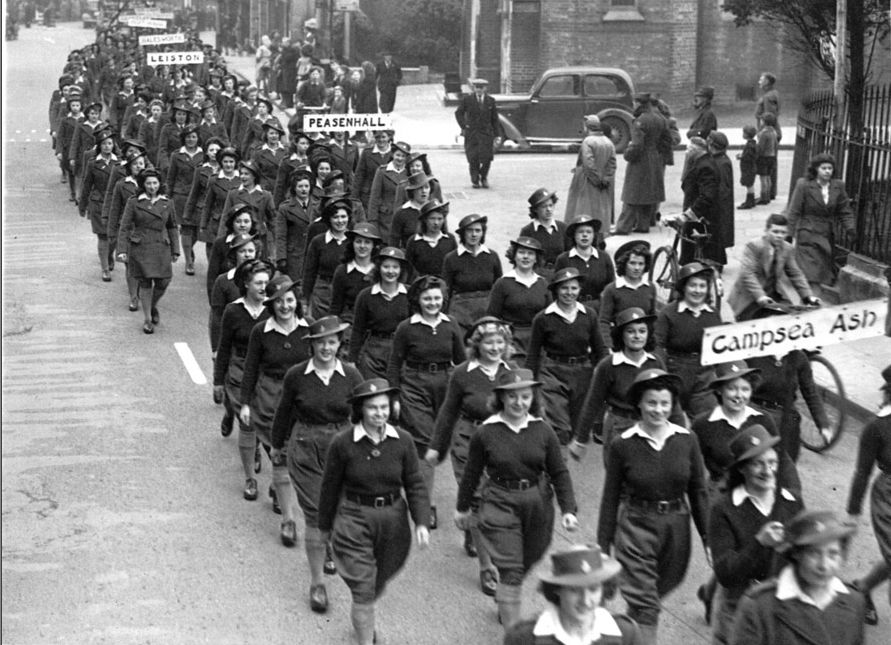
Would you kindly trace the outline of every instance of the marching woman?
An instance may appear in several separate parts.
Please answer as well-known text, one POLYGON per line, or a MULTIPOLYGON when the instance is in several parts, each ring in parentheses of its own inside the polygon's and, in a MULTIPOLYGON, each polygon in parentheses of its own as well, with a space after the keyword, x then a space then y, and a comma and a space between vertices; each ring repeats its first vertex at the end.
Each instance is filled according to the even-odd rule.
POLYGON ((161 127, 158 137, 158 158, 152 161, 156 163, 165 178, 170 164, 170 157, 181 145, 181 133, 188 124, 194 113, 189 103, 184 99, 179 99, 171 106, 171 120, 161 127))
MULTIPOLYGON (((271 260, 275 251, 274 244, 275 211, 270 193, 262 189, 259 184, 260 178, 259 170, 253 162, 245 161, 240 164, 240 175, 241 183, 239 187, 230 191, 226 198, 223 212, 229 212, 230 208, 239 203, 250 204, 253 208, 254 217, 257 222, 259 238, 271 260)), ((224 232, 224 226, 221 221, 218 236, 224 232)))
MULTIPOLYGON (((183 226, 193 227, 193 250, 198 237, 202 207, 205 199, 208 182, 211 176, 217 174, 220 168, 218 155, 223 146, 223 141, 214 137, 206 141, 203 148, 204 152, 202 164, 194 171, 192 184, 189 191, 182 214, 183 226)), ((194 249, 191 254, 194 269, 194 249)))
POLYGON ((339 265, 346 249, 347 238, 346 233, 350 225, 351 212, 348 203, 342 200, 336 200, 325 206, 321 216, 328 230, 316 236, 309 242, 306 252, 303 280, 303 294, 309 300, 311 316, 318 319, 328 314, 332 298, 332 282, 334 272, 339 265))
POLYGON ((368 206, 366 210, 369 221, 376 223, 384 239, 390 239, 395 195, 397 186, 406 180, 408 176, 406 165, 407 159, 411 152, 411 146, 404 142, 392 143, 392 157, 390 161, 379 166, 375 172, 368 198, 368 206))
POLYGON ((272 462, 272 485, 269 491, 274 512, 283 514, 280 537, 284 546, 293 546, 296 539, 292 490, 285 461, 280 456, 273 460, 271 452, 274 417, 280 400, 285 374, 293 366, 308 359, 312 350, 304 337, 310 323, 303 317, 303 311, 296 294, 298 286, 287 275, 278 274, 267 283, 264 305, 271 314, 265 322, 256 324, 251 331, 245 362, 239 399, 241 403, 238 445, 245 478, 244 500, 256 501, 258 494, 257 482, 253 475, 261 469, 260 445, 266 450, 272 462))
MULTIPOLYGON (((369 202, 374 179, 379 167, 386 167, 393 157, 394 148, 391 144, 393 133, 389 131, 375 131, 374 136, 374 145, 366 148, 360 153, 351 189, 353 196, 362 202, 370 217, 369 202)), ((371 81, 373 87, 373 76, 371 81)), ((376 95, 374 100, 376 104, 376 95)))
POLYGON ((370 645, 376 641, 375 604, 388 583, 403 566, 409 553, 412 537, 407 517, 409 513, 415 525, 415 537, 421 549, 429 544, 429 496, 419 469, 420 463, 411 435, 389 424, 395 401, 396 390, 383 379, 371 379, 357 385, 350 399, 352 428, 340 433, 332 442, 328 453, 319 502, 319 528, 323 542, 330 536, 338 571, 350 589, 352 598, 351 619, 359 645, 370 645))
POLYGON ((512 325, 514 346, 514 357, 518 360, 525 357, 530 342, 532 322, 536 314, 550 304, 551 300, 547 282, 536 270, 540 265, 543 255, 542 244, 534 238, 521 236, 511 242, 506 256, 514 267, 495 282, 490 294, 486 313, 512 325))
POLYGON ((55 140, 55 148, 56 156, 59 161, 63 175, 67 177, 69 188, 69 201, 76 202, 76 179, 74 171, 75 160, 70 155, 72 144, 76 130, 84 120, 84 115, 82 111, 83 99, 81 93, 72 91, 68 94, 67 103, 68 113, 60 118, 59 123, 58 134, 55 140))
MULTIPOLYGON (((354 225, 346 234, 349 241, 340 264, 335 270, 332 280, 332 301, 329 314, 338 316, 347 323, 353 323, 355 302, 360 292, 371 284, 374 266, 373 260, 381 246, 381 239, 376 226, 365 221, 354 225)), ((344 343, 344 347, 348 348, 349 338, 344 343)))
MULTIPOLYGON (((321 485, 329 446, 336 435, 350 426, 350 395, 363 379, 355 367, 343 364, 338 357, 345 330, 349 325, 335 316, 328 316, 312 323, 303 338, 311 346, 311 358, 288 369, 285 375, 280 400, 272 427, 272 462, 285 464, 305 520, 305 549, 311 577, 309 594, 311 610, 323 614, 328 608, 327 594, 322 575, 325 564, 327 539, 322 539, 319 522, 321 485)), ((287 534, 291 543, 297 538, 293 520, 287 519, 282 529, 282 539, 287 534)), ((291 492, 286 496, 278 496, 281 507, 290 506, 291 492)))
POLYGON ((632 240, 621 245, 614 254, 616 273, 616 278, 603 289, 600 299, 599 314, 602 338, 609 339, 615 317, 618 313, 633 307, 641 308, 647 315, 656 315, 656 295, 655 290, 646 277, 652 261, 649 242, 642 240, 632 240))
MULTIPOLYGON (((406 165, 409 178, 413 175, 421 173, 428 178, 428 199, 435 199, 441 202, 443 201, 442 191, 440 183, 432 174, 431 168, 425 152, 413 152, 409 157, 406 165)), ((406 199, 411 199, 411 196, 407 194, 408 186, 405 182, 397 186, 394 202, 394 206, 398 209, 401 204, 405 203, 406 199)), ((409 227, 409 234, 414 231, 414 227, 409 227)))
POLYGON ((69 158, 73 164, 73 168, 76 180, 79 184, 82 180, 86 162, 86 155, 95 148, 96 141, 95 133, 108 125, 99 120, 103 107, 100 102, 89 103, 85 109, 86 119, 80 122, 74 130, 69 152, 69 158))
POLYGON ((228 304, 236 300, 242 295, 240 289, 235 280, 237 268, 247 261, 257 258, 257 243, 251 233, 237 233, 228 244, 227 263, 231 268, 217 277, 212 288, 210 300, 209 329, 211 348, 212 353, 215 353, 219 341, 221 320, 225 309, 228 304))
POLYGON ((443 263, 442 273, 450 292, 448 312, 465 331, 469 330, 474 321, 485 315, 490 292, 496 281, 503 276, 500 258, 485 245, 488 218, 484 215, 470 214, 460 220, 457 232, 459 241, 456 249, 445 256, 443 263))
POLYGON ((647 369, 639 373, 629 389, 627 399, 640 415, 639 422, 617 435, 613 441, 608 460, 598 523, 598 543, 604 552, 613 552, 625 570, 619 587, 628 607, 629 616, 638 622, 646 645, 655 645, 662 599, 683 581, 689 562, 691 549, 690 516, 705 546, 708 508, 705 471, 696 437, 683 427, 672 423, 669 419, 678 395, 680 378, 659 369, 647 369))
POLYGON ((152 334, 160 319, 157 305, 169 285, 172 275, 171 263, 177 260, 180 254, 179 236, 176 227, 173 203, 161 193, 160 173, 153 169, 146 169, 139 174, 139 194, 127 201, 117 239, 118 261, 129 263, 129 268, 139 284, 139 294, 145 318, 143 330, 147 334, 152 334))
POLYGON ((874 626, 878 621, 877 613, 870 597, 870 591, 891 577, 891 365, 882 371, 884 383, 881 388, 882 394, 882 405, 875 417, 862 430, 859 443, 858 455, 847 506, 847 512, 852 520, 858 520, 861 513, 863 499, 875 464, 881 470, 873 484, 870 497, 871 515, 873 528, 883 560, 874 566, 868 574, 854 583, 855 587, 864 594, 866 601, 866 623, 874 626))
POLYGON ((727 488, 710 508, 708 537, 715 573, 721 585, 712 642, 721 645, 729 643, 737 606, 744 593, 754 584, 769 578, 777 573, 779 564, 775 548, 781 545, 783 540, 783 526, 804 508, 799 496, 783 486, 777 475, 779 459, 776 446, 781 439, 756 423, 744 429, 730 441, 728 448, 732 461, 728 473, 727 488))
POLYGON ((243 125, 243 130, 240 131, 240 138, 232 137, 233 145, 240 145, 239 149, 243 158, 250 159, 253 153, 255 148, 261 145, 265 138, 264 126, 272 115, 273 105, 271 101, 265 96, 257 96, 254 104, 253 115, 243 125))
POLYGON ((444 260, 446 255, 458 248, 454 238, 447 230, 445 219, 449 202, 442 203, 431 200, 422 206, 417 224, 417 232, 406 244, 406 257, 417 275, 434 275, 442 278, 444 260))
POLYGON ((114 152, 114 131, 110 128, 105 128, 96 133, 96 156, 87 162, 81 187, 79 207, 82 218, 89 213, 92 231, 97 237, 97 246, 103 282, 111 281, 110 273, 113 269, 113 258, 108 236, 108 220, 103 204, 114 165, 119 161, 114 152))
MULTIPOLYGON (((458 325, 443 312, 447 289, 443 280, 435 276, 421 276, 413 282, 407 293, 412 314, 407 320, 403 320, 396 329, 387 368, 387 379, 391 385, 400 389, 401 425, 413 436, 419 455, 425 455, 434 431, 435 421, 445 398, 449 377, 454 366, 464 360, 463 335, 458 325)), ((425 461, 420 465, 427 491, 432 493, 435 470, 425 461)), ((431 529, 437 526, 436 509, 432 506, 431 529)))
POLYGON ((537 271, 548 280, 552 277, 555 267, 555 263, 559 255, 570 248, 570 242, 566 234, 566 225, 555 218, 555 205, 557 201, 557 195, 544 188, 539 188, 528 198, 529 208, 529 216, 532 221, 521 229, 519 235, 533 238, 541 244, 542 252, 542 259, 537 271))
POLYGON ((264 143, 255 149, 251 159, 259 171, 261 188, 268 193, 273 194, 279 167, 287 155, 287 148, 280 142, 285 132, 279 121, 274 117, 270 117, 263 123, 264 143))
POLYGON ((570 266, 578 270, 580 282, 580 290, 578 301, 598 312, 602 290, 613 280, 614 270, 612 259, 598 244, 600 221, 590 215, 576 215, 566 227, 566 235, 573 247, 557 256, 554 267, 555 272, 570 266))
POLYGON ((203 161, 204 157, 202 149, 199 145, 198 126, 189 123, 180 132, 181 147, 170 155, 170 165, 168 169, 166 181, 168 195, 172 198, 181 232, 186 275, 194 275, 194 245, 197 228, 194 224, 187 224, 184 218, 186 210, 186 206, 192 187, 196 170, 203 161))
MULTIPOLYGON (((430 465, 436 466, 449 452, 456 481, 460 485, 467 460, 470 439, 489 415, 488 402, 497 378, 510 368, 511 334, 508 325, 493 317, 484 317, 474 322, 468 334, 467 360, 457 366, 450 377, 445 399, 436 420, 434 434, 424 458, 430 465)), ((480 588, 485 595, 494 596, 497 583, 497 572, 488 553, 482 544, 476 522, 474 520, 464 532, 464 548, 467 556, 479 558, 480 588)), ((475 493, 471 507, 475 515, 479 506, 479 495, 475 493)))
MULTIPOLYGON (((125 176, 116 181, 111 191, 110 199, 107 195, 102 210, 107 213, 107 236, 111 246, 113 240, 117 252, 125 251, 127 247, 122 248, 117 246, 118 235, 125 207, 129 199, 139 191, 138 177, 145 168, 145 152, 131 147, 128 151, 124 167, 125 176)), ((128 309, 132 312, 138 311, 139 293, 139 282, 133 275, 129 263, 124 263, 126 268, 125 272, 129 297, 128 309)))
POLYGON ((542 384, 541 392, 547 420, 563 445, 569 444, 588 390, 592 374, 592 365, 596 365, 608 353, 601 338, 596 311, 578 302, 582 279, 576 267, 557 270, 549 285, 554 301, 535 316, 525 365, 542 384))
POLYGON ((393 247, 383 247, 373 259, 375 268, 372 278, 373 284, 360 292, 355 301, 351 340, 349 346, 349 361, 356 365, 365 378, 386 378, 393 337, 399 323, 409 317, 409 304, 405 283, 410 269, 403 250, 393 247))
POLYGON ((308 238, 308 231, 317 206, 310 194, 312 173, 308 166, 300 166, 291 173, 288 198, 279 204, 276 214, 274 232, 277 263, 278 267, 298 282, 302 283, 308 238))
MULTIPOLYGON (((222 437, 228 437, 232 432, 234 421, 241 408, 240 398, 245 359, 252 329, 257 323, 262 322, 271 315, 263 304, 266 294, 266 286, 275 271, 267 261, 250 259, 239 265, 232 280, 241 296, 226 304, 220 322, 219 340, 213 347, 215 353, 213 390, 214 402, 223 402, 225 413, 220 425, 222 437)), ((247 464, 248 469, 253 466, 253 458, 247 464)), ((235 239, 251 239, 245 235, 235 239)), ((245 249, 246 245, 242 244, 241 249, 245 249)), ((245 470, 249 478, 250 472, 245 470)))
POLYGON ((209 255, 206 279, 206 288, 209 302, 211 297, 213 286, 217 278, 233 267, 228 265, 227 258, 229 251, 229 244, 236 235, 244 233, 249 234, 256 240, 258 255, 265 258, 264 248, 259 240, 258 227, 252 206, 247 203, 236 203, 226 212, 226 216, 223 222, 223 231, 214 241, 209 255))
POLYGON ((714 408, 715 400, 709 388, 709 383, 715 371, 711 366, 702 367, 700 354, 703 334, 706 328, 723 324, 720 313, 707 302, 712 269, 698 262, 692 262, 681 267, 675 287, 679 298, 661 308, 654 325, 655 352, 665 364, 668 371, 681 377, 680 405, 692 417, 714 408))
POLYGON ((236 170, 239 159, 237 151, 231 147, 225 147, 219 151, 217 157, 220 168, 218 172, 210 175, 207 181, 204 200, 202 204, 199 227, 199 239, 205 242, 206 257, 210 258, 214 242, 216 240, 227 197, 230 191, 238 188, 242 181, 236 170))
POLYGON ((430 182, 432 178, 422 172, 410 174, 406 182, 398 187, 398 191, 402 191, 407 200, 400 202, 394 201, 394 214, 389 239, 390 245, 400 248, 405 248, 408 242, 417 232, 417 227, 421 209, 430 199, 430 182))
POLYGON ((198 123, 199 145, 206 147, 208 141, 212 139, 217 139, 224 145, 229 145, 228 136, 225 127, 218 119, 218 114, 215 102, 211 99, 207 99, 200 104, 201 121, 198 123))
POLYGON ((493 415, 487 418, 470 440, 467 460, 458 493, 455 521, 459 529, 466 530, 473 524, 472 509, 473 498, 482 481, 477 522, 482 544, 489 554, 498 572, 498 581, 495 594, 501 624, 507 632, 520 617, 521 586, 526 575, 545 553, 552 539, 554 519, 553 498, 555 494, 562 513, 561 526, 568 531, 578 530, 577 506, 570 475, 562 456, 558 437, 541 416, 541 404, 537 389, 540 384, 527 369, 506 370, 497 378, 489 407, 493 415))
POLYGON ((144 143, 148 157, 154 165, 158 158, 158 149, 161 129, 165 123, 163 115, 164 109, 164 102, 159 99, 155 99, 149 103, 149 116, 140 126, 138 139, 144 143))
POLYGON ((312 173, 309 167, 309 160, 307 152, 311 142, 309 135, 301 131, 291 133, 290 153, 279 165, 273 190, 273 201, 277 207, 281 205, 289 195, 292 188, 291 177, 298 168, 306 167, 312 180, 312 173))

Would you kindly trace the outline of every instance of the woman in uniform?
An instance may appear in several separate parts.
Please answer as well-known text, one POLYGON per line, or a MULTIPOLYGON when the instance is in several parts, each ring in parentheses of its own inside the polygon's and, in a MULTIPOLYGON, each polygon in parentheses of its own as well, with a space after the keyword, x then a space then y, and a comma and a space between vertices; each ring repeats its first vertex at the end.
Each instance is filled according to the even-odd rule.
POLYGON ((408 556, 412 537, 407 517, 409 513, 415 525, 415 536, 419 547, 424 548, 429 544, 429 497, 419 469, 420 462, 411 436, 389 424, 395 401, 395 390, 383 379, 370 379, 355 387, 350 399, 352 428, 340 433, 332 442, 327 457, 319 502, 319 527, 322 540, 331 539, 339 573, 350 589, 352 597, 351 619, 359 645, 370 645, 376 641, 375 604, 390 580, 403 566, 408 556))
MULTIPOLYGON (((443 312, 447 290, 443 280, 435 276, 421 276, 413 282, 407 293, 412 314, 407 320, 403 320, 396 329, 387 368, 387 379, 392 386, 400 389, 401 424, 413 437, 420 455, 425 455, 434 431, 435 421, 445 397, 450 373, 455 366, 464 360, 463 334, 457 324, 443 312)), ((434 469, 425 460, 420 466, 428 492, 433 490, 434 469)), ((437 524, 436 510, 433 505, 431 527, 435 528, 437 524)))
POLYGON ((573 435, 592 376, 592 365, 596 365, 608 353, 601 338, 596 311, 578 301, 581 290, 582 277, 575 266, 557 270, 549 285, 553 302, 535 316, 525 365, 542 384, 541 390, 546 418, 563 445, 568 444, 573 435))
POLYGON ((300 167, 305 167, 312 180, 312 173, 309 167, 309 159, 307 154, 311 141, 309 135, 299 130, 291 133, 291 141, 288 154, 280 163, 277 170, 273 191, 273 200, 276 207, 280 207, 287 197, 291 194, 293 173, 300 167))
POLYGON ((100 119, 103 107, 99 101, 87 105, 85 110, 86 118, 78 124, 74 131, 68 156, 73 165, 74 174, 78 187, 82 181, 83 174, 87 160, 86 155, 94 150, 96 142, 95 135, 98 130, 106 126, 100 119))
MULTIPOLYGON (((129 199, 136 194, 139 189, 138 184, 138 177, 145 168, 146 161, 144 152, 131 147, 124 165, 126 176, 116 181, 111 193, 110 200, 107 196, 102 210, 107 209, 107 236, 110 241, 113 240, 117 252, 126 251, 127 247, 117 247, 118 235, 125 207, 129 199)), ((129 299, 128 309, 132 312, 138 311, 139 295, 139 284, 128 263, 124 263, 129 299)))
POLYGON ((390 245, 400 248, 405 248, 410 239, 417 233, 418 225, 421 209, 430 199, 430 182, 432 178, 420 171, 409 175, 407 181, 399 186, 398 191, 403 191, 405 199, 401 202, 395 201, 398 197, 394 199, 393 209, 394 213, 389 240, 390 245))
POLYGON ((540 385, 528 369, 506 370, 497 378, 489 408, 492 413, 470 440, 467 460, 458 493, 455 521, 459 529, 468 530, 472 524, 472 501, 483 480, 477 521, 483 547, 487 550, 498 572, 498 581, 495 595, 500 621, 507 632, 519 619, 521 586, 526 575, 545 553, 552 539, 554 517, 553 498, 555 494, 562 513, 563 530, 574 531, 578 528, 577 505, 569 472, 561 454, 559 440, 548 424, 540 417, 541 404, 537 389, 540 385), (483 479, 484 470, 489 477, 483 479))
POLYGON ((287 199, 280 203, 277 210, 274 228, 276 250, 275 255, 279 269, 285 271, 298 282, 302 282, 309 228, 317 205, 310 195, 312 173, 308 166, 300 166, 291 173, 287 199))
MULTIPOLYGON (((468 338, 467 360, 457 366, 450 377, 445 399, 437 417, 433 436, 424 458, 432 466, 437 466, 449 452, 456 482, 460 485, 467 459, 470 439, 489 415, 488 403, 498 377, 510 369, 511 333, 508 325, 493 317, 484 317, 474 322, 467 334, 468 338)), ((471 522, 470 527, 464 531, 464 549, 469 557, 478 557, 479 565, 480 588, 485 595, 494 596, 497 583, 497 572, 488 553, 482 544, 476 522, 471 522)), ((479 496, 475 494, 471 507, 475 514, 479 506, 479 496)))
POLYGON ((223 222, 223 232, 214 240, 208 260, 206 279, 206 288, 209 302, 212 294, 213 285, 217 278, 233 267, 228 262, 229 244, 236 235, 244 233, 252 236, 256 241, 258 256, 265 258, 265 249, 259 239, 259 229, 253 209, 250 204, 242 202, 236 202, 227 212, 223 222))
POLYGON ((161 193, 160 173, 153 169, 146 169, 139 174, 139 194, 127 202, 119 229, 117 245, 119 261, 129 263, 133 277, 139 281, 139 292, 145 318, 143 328, 144 333, 152 334, 160 319, 157 304, 166 291, 172 277, 172 263, 178 259, 180 252, 179 236, 176 227, 173 203, 161 193))
POLYGON ((392 144, 392 157, 390 161, 379 166, 375 172, 368 199, 368 206, 366 210, 369 221, 376 223, 384 239, 390 239, 390 231, 392 223, 395 194, 397 186, 406 180, 408 176, 406 165, 407 159, 411 152, 411 146, 404 142, 397 142, 392 144))
MULTIPOLYGON (((203 148, 204 152, 202 163, 195 170, 182 215, 183 226, 192 228, 193 242, 198 240, 198 236, 202 209, 206 195, 207 187, 210 177, 219 173, 220 167, 218 156, 223 146, 223 141, 217 138, 211 138, 206 141, 203 148)), ((193 245, 191 255, 194 271, 194 243, 193 245)))
POLYGON ((206 256, 210 258, 214 242, 217 238, 221 220, 225 212, 224 208, 229 192, 237 188, 241 183, 241 179, 236 170, 240 157, 236 150, 231 147, 225 147, 219 151, 217 156, 220 167, 219 172, 209 175, 200 217, 199 230, 199 239, 205 242, 206 256))
MULTIPOLYGON (((355 367, 343 364, 338 357, 344 331, 349 325, 335 316, 328 316, 312 323, 303 338, 311 346, 311 357, 289 369, 284 378, 281 396, 272 427, 272 463, 287 463, 287 472, 304 516, 305 526, 305 549, 311 577, 309 594, 311 610, 323 614, 328 608, 327 592, 322 580, 326 556, 327 537, 323 541, 319 527, 320 493, 327 452, 336 433, 349 428, 349 398, 353 390, 363 379, 355 367)), ((293 520, 287 520, 282 529, 283 540, 287 532, 291 543, 297 538, 293 520)), ((292 498, 279 497, 282 506, 292 498)))
POLYGON ((648 282, 647 276, 652 262, 649 242, 641 240, 633 240, 620 246, 614 254, 616 273, 616 279, 603 289, 600 299, 599 314, 602 337, 607 340, 610 336, 615 317, 618 313, 632 307, 640 308, 648 315, 656 315, 656 295, 654 286, 648 282))
POLYGON ((372 278, 373 284, 359 293, 354 304, 354 316, 349 347, 349 362, 356 364, 365 378, 385 378, 394 335, 398 324, 410 316, 409 303, 405 283, 410 269, 403 250, 393 247, 383 247, 373 259, 375 269, 372 278))
POLYGON ((209 331, 211 346, 211 351, 215 354, 219 341, 221 320, 226 306, 241 297, 241 291, 235 281, 236 270, 246 261, 255 259, 257 255, 257 244, 253 235, 249 233, 237 233, 228 244, 227 265, 231 268, 217 277, 212 288, 210 300, 209 331))
POLYGON ((170 164, 170 156, 182 145, 180 135, 182 131, 189 123, 191 119, 195 114, 190 105, 184 98, 173 103, 170 110, 171 114, 170 121, 161 126, 158 138, 158 158, 153 160, 165 178, 170 164))
POLYGON ((92 232, 97 236, 97 245, 102 279, 105 283, 111 281, 110 273, 113 269, 114 260, 108 237, 108 216, 103 217, 103 204, 112 170, 118 159, 114 152, 114 131, 110 128, 105 128, 96 133, 96 156, 87 162, 81 187, 79 207, 82 218, 89 214, 92 232))
POLYGON ((60 118, 58 134, 55 140, 55 150, 63 175, 67 177, 69 188, 69 200, 75 202, 77 198, 76 193, 76 179, 74 171, 74 159, 70 157, 71 146, 76 130, 85 118, 82 111, 83 99, 81 92, 72 90, 69 94, 67 100, 68 113, 60 118))
POLYGON ((274 190, 279 167, 287 155, 287 150, 281 141, 285 131, 276 117, 268 117, 263 126, 264 138, 264 143, 255 149, 251 159, 259 171, 260 175, 259 183, 262 189, 272 195, 274 190))
POLYGON ((500 258, 485 245, 488 218, 484 215, 470 214, 460 220, 457 231, 458 239, 457 248, 446 255, 443 262, 442 274, 450 292, 448 312, 464 330, 468 331, 474 322, 485 314, 490 293, 496 281, 503 276, 500 258))
MULTIPOLYGON (((426 153, 420 152, 412 152, 406 164, 409 177, 416 174, 421 173, 428 178, 428 199, 435 199, 441 202, 444 202, 440 182, 433 175, 426 153)), ((407 184, 404 183, 397 186, 396 195, 393 204, 397 207, 402 204, 411 196, 407 194, 407 184)), ((410 231, 414 230, 413 226, 410 231)))
POLYGON ((169 195, 173 201, 177 216, 177 222, 181 230, 183 250, 185 258, 185 274, 194 276, 194 245, 197 228, 194 224, 187 224, 184 218, 186 210, 186 206, 194 181, 196 170, 203 161, 204 157, 202 149, 199 145, 198 126, 189 123, 180 132, 180 140, 183 146, 170 154, 170 165, 168 170, 166 183, 169 195))
POLYGON ((627 400, 639 413, 640 421, 617 435, 611 446, 600 507, 597 540, 603 552, 613 551, 626 572, 619 587, 629 609, 629 616, 638 622, 646 645, 655 645, 662 599, 682 582, 689 563, 691 548, 690 520, 691 516, 705 547, 708 506, 705 471, 696 437, 685 428, 671 423, 669 419, 679 392, 680 378, 659 369, 647 369, 638 374, 628 391, 627 400))
POLYGON ((678 297, 660 310, 654 326, 655 352, 663 361, 670 372, 682 378, 682 388, 680 394, 680 405, 692 417, 714 408, 715 401, 708 384, 714 373, 713 367, 701 365, 701 350, 703 333, 706 328, 722 324, 721 315, 707 301, 712 269, 698 262, 692 262, 681 267, 675 287, 678 297))
MULTIPOLYGON (((307 359, 310 354, 310 348, 304 337, 309 325, 296 294, 298 286, 287 275, 278 274, 267 283, 265 305, 272 315, 264 322, 257 324, 251 330, 239 399, 241 403, 239 435, 239 452, 245 476, 244 499, 251 501, 256 500, 258 495, 257 482, 253 475, 259 472, 261 466, 260 445, 270 454, 271 449, 273 420, 278 406, 285 374, 291 367, 307 359)), ((281 538, 284 545, 292 547, 296 538, 291 488, 285 459, 278 459, 272 462, 272 486, 269 493, 273 501, 273 510, 282 513, 281 538)))
MULTIPOLYGON (((354 304, 360 292, 371 284, 374 267, 374 259, 381 246, 381 239, 376 226, 365 221, 354 225, 347 233, 349 241, 340 264, 335 270, 332 281, 332 300, 330 313, 351 324, 354 318, 354 304)), ((345 349, 349 349, 349 337, 343 344, 345 349)))
POLYGON ((308 244, 304 269, 303 292, 310 304, 310 311, 314 318, 324 317, 328 313, 332 299, 332 286, 333 275, 345 252, 348 240, 346 233, 350 225, 351 212, 347 201, 339 200, 330 203, 323 209, 321 217, 327 228, 327 232, 315 236, 308 244))
MULTIPOLYGON (((370 221, 374 221, 373 213, 369 208, 373 182, 378 168, 387 166, 393 157, 394 148, 391 144, 393 134, 392 131, 375 131, 374 136, 374 145, 366 148, 360 153, 353 182, 351 188, 354 197, 358 198, 364 205, 370 221)), ((372 76, 371 83, 373 88, 374 81, 372 76)), ((356 110, 359 114, 362 110, 356 110)), ((376 104, 376 95, 374 101, 376 104)))
POLYGON ((449 202, 442 203, 430 200, 421 207, 416 233, 407 243, 405 248, 407 259, 414 269, 417 275, 434 275, 442 277, 444 261, 446 255, 456 249, 457 245, 453 236, 448 232, 445 220, 449 202))
POLYGON ((600 221, 590 215, 576 215, 566 228, 566 236, 572 243, 572 248, 560 254, 555 261, 555 271, 570 267, 576 268, 580 277, 580 290, 578 301, 596 312, 599 310, 601 294, 605 287, 613 281, 614 271, 612 259, 598 244, 600 221))
POLYGON ((528 198, 529 208, 529 216, 532 221, 520 230, 519 235, 535 239, 541 244, 542 252, 542 259, 537 271, 548 280, 552 277, 557 257, 571 246, 566 234, 566 225, 555 218, 555 205, 557 201, 557 194, 540 187, 528 198))
MULTIPOLYGON (((223 212, 228 212, 231 207, 241 202, 252 205, 255 219, 258 225, 258 234, 270 259, 274 259, 275 245, 274 233, 275 217, 275 211, 270 193, 262 189, 259 184, 260 178, 259 169, 252 161, 241 162, 240 171, 241 183, 239 187, 230 191, 226 198, 223 212)), ((223 234, 223 224, 221 223, 218 235, 223 234)))
POLYGON ((144 143, 148 157, 153 164, 157 162, 160 131, 164 124, 163 111, 164 113, 164 102, 160 99, 155 99, 149 103, 149 116, 140 126, 138 139, 144 143))
POLYGON ((514 342, 514 357, 518 360, 525 357, 530 342, 532 321, 537 313, 545 308, 551 301, 550 293, 545 279, 535 271, 541 265, 543 250, 541 243, 534 238, 521 236, 511 242, 506 257, 514 267, 495 282, 490 294, 486 313, 507 322, 512 326, 514 342))

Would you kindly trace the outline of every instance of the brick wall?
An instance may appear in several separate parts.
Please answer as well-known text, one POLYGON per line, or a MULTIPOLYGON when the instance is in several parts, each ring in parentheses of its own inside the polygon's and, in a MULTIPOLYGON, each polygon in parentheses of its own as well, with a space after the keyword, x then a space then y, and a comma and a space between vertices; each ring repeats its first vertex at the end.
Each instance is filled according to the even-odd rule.
POLYGON ((514 13, 511 43, 511 92, 521 92, 529 89, 540 73, 538 61, 540 54, 540 2, 529 3, 515 3, 515 9, 521 4, 525 5, 526 10, 514 13))
POLYGON ((477 60, 478 72, 480 76, 487 79, 494 90, 500 87, 501 33, 501 16, 497 11, 501 0, 480 0, 479 30, 477 36, 477 60))

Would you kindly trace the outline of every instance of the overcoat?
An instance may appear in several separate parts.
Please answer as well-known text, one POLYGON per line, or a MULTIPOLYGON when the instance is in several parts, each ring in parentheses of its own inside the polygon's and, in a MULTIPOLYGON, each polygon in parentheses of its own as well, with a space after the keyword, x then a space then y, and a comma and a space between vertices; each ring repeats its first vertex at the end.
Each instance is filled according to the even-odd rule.
POLYGON ((659 147, 660 140, 671 136, 664 118, 652 111, 645 111, 632 123, 631 140, 624 154, 627 164, 621 199, 624 203, 635 205, 657 204, 665 200, 663 159, 659 147))
POLYGON ((609 230, 613 215, 614 184, 616 167, 615 147, 612 141, 601 133, 595 133, 587 136, 582 142, 568 193, 564 221, 569 224, 576 215, 591 215, 601 222, 601 231, 605 233, 609 230))

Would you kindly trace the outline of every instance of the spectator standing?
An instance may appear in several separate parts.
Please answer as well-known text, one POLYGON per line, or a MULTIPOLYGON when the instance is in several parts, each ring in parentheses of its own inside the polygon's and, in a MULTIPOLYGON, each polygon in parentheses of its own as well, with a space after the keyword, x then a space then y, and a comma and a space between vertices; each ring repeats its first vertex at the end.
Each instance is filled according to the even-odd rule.
POLYGON ((382 60, 376 64, 376 77, 377 86, 380 96, 380 111, 383 113, 389 113, 393 111, 396 98, 397 87, 401 84, 402 78, 402 68, 395 62, 391 53, 385 51, 382 54, 382 60))
POLYGON ((615 145, 602 131, 599 118, 595 115, 586 115, 584 119, 586 135, 581 145, 569 190, 564 218, 564 222, 569 223, 578 215, 591 215, 601 223, 599 230, 608 232, 612 221, 614 206, 614 185, 616 166, 615 145))
POLYGON ((747 125, 743 127, 742 133, 745 143, 742 152, 737 154, 740 170, 740 184, 746 188, 746 200, 737 207, 739 210, 754 208, 755 204, 756 206, 754 185, 757 174, 757 148, 755 140, 757 129, 751 125, 747 125))
POLYGON ((703 86, 696 91, 693 100, 693 107, 697 110, 697 114, 686 135, 689 140, 696 136, 706 139, 712 132, 717 130, 717 120, 711 108, 711 106, 714 96, 714 88, 707 86, 703 86))
MULTIPOLYGON (((777 142, 781 141, 782 133, 779 125, 780 105, 780 99, 778 91, 775 89, 776 77, 773 73, 763 72, 759 78, 758 84, 762 91, 762 95, 757 102, 755 114, 756 122, 760 130, 765 122, 764 118, 766 114, 772 114, 774 118, 773 126, 776 130, 777 142)), ((770 199, 776 199, 777 177, 777 169, 773 167, 771 175, 772 189, 771 187, 770 199)))
POLYGON ((455 116, 464 137, 464 148, 469 167, 470 176, 473 188, 488 188, 488 174, 494 155, 494 148, 500 144, 498 114, 494 99, 487 94, 488 80, 481 78, 474 78, 469 81, 474 92, 461 98, 461 102, 455 112, 455 116))
POLYGON ((757 147, 756 170, 759 177, 761 192, 760 198, 756 201, 756 205, 768 205, 775 195, 775 189, 776 159, 779 139, 776 128, 777 123, 775 115, 768 113, 762 118, 762 125, 757 136, 757 147))

